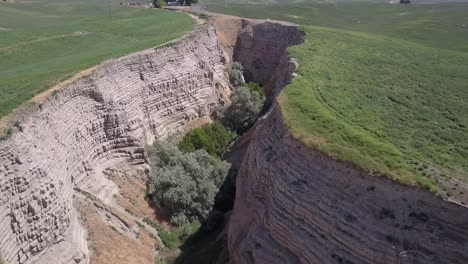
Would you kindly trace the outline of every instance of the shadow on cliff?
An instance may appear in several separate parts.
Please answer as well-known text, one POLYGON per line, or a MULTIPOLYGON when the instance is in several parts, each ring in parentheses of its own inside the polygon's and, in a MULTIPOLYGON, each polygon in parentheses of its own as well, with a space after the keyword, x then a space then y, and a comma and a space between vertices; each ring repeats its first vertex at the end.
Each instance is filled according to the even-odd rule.
MULTIPOLYGON (((236 40, 232 52, 232 59, 243 64, 246 81, 250 81, 260 84, 265 90, 268 96, 267 100, 260 114, 262 115, 269 111, 273 102, 283 87, 290 83, 297 65, 292 61, 287 51, 288 47, 304 43, 305 33, 299 30, 298 26, 284 23, 256 20, 247 20, 241 19, 236 40)), ((231 168, 215 199, 213 209, 204 225, 180 247, 181 253, 174 263, 180 264, 187 263, 197 263, 216 264, 229 262, 229 254, 227 246, 227 235, 231 213, 234 206, 236 191, 236 177, 249 147, 251 141, 255 136, 255 125, 238 139, 229 149, 224 158, 232 164, 231 168)), ((233 33, 226 30, 232 26, 218 21, 217 34, 228 35, 233 33)), ((233 21, 223 20, 229 23, 233 21)), ((226 46, 231 46, 225 42, 226 46)))

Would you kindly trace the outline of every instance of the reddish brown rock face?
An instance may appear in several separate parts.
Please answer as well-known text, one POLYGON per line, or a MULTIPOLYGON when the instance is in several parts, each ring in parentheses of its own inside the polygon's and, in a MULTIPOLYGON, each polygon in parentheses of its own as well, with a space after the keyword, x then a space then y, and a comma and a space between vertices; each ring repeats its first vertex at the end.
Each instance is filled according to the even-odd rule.
POLYGON ((303 33, 299 30, 297 25, 285 22, 258 20, 234 19, 231 18, 227 19, 218 19, 214 23, 221 42, 232 57, 234 61, 240 62, 244 66, 246 79, 251 80, 265 86, 268 92, 277 94, 281 88, 290 82, 292 74, 295 69, 295 64, 291 62, 287 52, 287 48, 293 45, 297 45, 303 42, 303 33))
POLYGON ((398 185, 382 177, 369 175, 349 164, 337 161, 304 145, 290 136, 284 125, 278 105, 275 105, 265 118, 257 125, 252 142, 237 177, 237 189, 235 205, 231 219, 228 238, 230 256, 233 263, 389 263, 468 263, 468 208, 445 201, 426 191, 398 185))
MULTIPOLYGON (((292 138, 284 125, 279 105, 273 102, 273 107, 248 135, 251 141, 237 176, 235 205, 233 210, 228 233, 228 246, 232 263, 344 263, 348 264, 373 263, 468 263, 468 208, 443 200, 427 191, 399 185, 383 177, 373 176, 347 163, 337 161, 315 150, 292 138)), ((251 23, 242 21, 233 52, 234 60, 241 62, 256 82, 265 84, 274 98, 289 81, 296 65, 291 63, 286 51, 287 47, 301 42, 301 34, 294 26, 265 23, 251 23), (277 42, 278 38, 286 41, 277 42)))
POLYGON ((284 124, 279 105, 275 102, 268 114, 258 122, 251 134, 251 142, 237 176, 235 204, 229 224, 228 243, 231 263, 345 263, 349 264, 368 263, 421 263, 468 263, 468 208, 443 200, 427 191, 397 184, 383 177, 373 176, 347 163, 335 160, 315 150, 292 138, 284 124))

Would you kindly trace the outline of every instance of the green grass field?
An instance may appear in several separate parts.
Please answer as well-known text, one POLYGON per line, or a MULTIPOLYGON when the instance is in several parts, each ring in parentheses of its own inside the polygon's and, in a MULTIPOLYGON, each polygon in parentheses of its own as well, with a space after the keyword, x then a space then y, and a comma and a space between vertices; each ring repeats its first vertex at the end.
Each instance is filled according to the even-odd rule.
POLYGON ((411 41, 434 47, 468 52, 468 3, 457 3, 429 5, 430 4, 409 5, 366 3, 355 2, 357 3, 341 3, 337 5, 333 4, 319 3, 264 4, 260 3, 240 4, 230 4, 226 5, 217 3, 207 5, 207 9, 211 11, 251 18, 275 19, 293 22, 302 25, 309 25, 377 34, 411 41))
POLYGON ((136 51, 155 46, 179 37, 193 28, 194 24, 189 16, 173 12, 150 9, 142 9, 120 6, 117 2, 112 5, 112 22, 109 16, 109 2, 84 0, 74 1, 59 0, 51 1, 20 1, 14 3, 0 2, 0 117, 10 113, 14 109, 37 94, 80 71, 98 64, 108 59, 118 57, 136 51))
POLYGON ((350 161, 376 174, 382 174, 406 184, 423 186, 435 191, 443 178, 454 177, 468 182, 468 28, 461 26, 468 23, 468 4, 414 5, 367 4, 358 3, 337 5, 309 3, 305 4, 270 4, 262 8, 252 8, 253 4, 223 5, 209 5, 209 10, 243 16, 287 20, 301 24, 307 35, 305 44, 291 48, 290 52, 299 62, 298 76, 281 94, 280 101, 288 126, 296 137, 341 160, 350 161))

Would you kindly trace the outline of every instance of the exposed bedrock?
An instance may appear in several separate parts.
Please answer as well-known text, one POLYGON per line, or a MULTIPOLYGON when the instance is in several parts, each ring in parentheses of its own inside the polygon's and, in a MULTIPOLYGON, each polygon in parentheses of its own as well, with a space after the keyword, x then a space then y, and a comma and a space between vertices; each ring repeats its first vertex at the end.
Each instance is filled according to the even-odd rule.
POLYGON ((21 123, 22 132, 17 132, 8 140, 0 143, 0 251, 3 258, 8 263, 89 263, 89 255, 86 240, 86 233, 77 220, 77 214, 72 205, 73 189, 77 187, 94 194, 107 204, 118 190, 116 185, 105 177, 101 171, 107 168, 128 166, 135 168, 146 163, 144 145, 156 139, 162 139, 183 129, 192 120, 209 115, 211 111, 219 102, 227 99, 230 91, 225 65, 230 59, 220 46, 213 27, 206 26, 197 29, 181 41, 156 50, 149 50, 107 63, 99 67, 91 76, 78 80, 47 100, 28 119, 21 123))
POLYGON ((427 191, 399 185, 381 177, 370 175, 348 163, 337 161, 315 150, 292 138, 285 127, 278 104, 274 104, 273 109, 256 125, 253 138, 237 176, 235 204, 229 227, 228 239, 230 258, 233 263, 355 263, 421 263, 468 263, 468 208, 445 201, 427 191))
POLYGON ((215 106, 226 102, 230 93, 227 70, 234 54, 256 75, 249 63, 249 58, 272 57, 270 68, 275 67, 280 60, 289 65, 285 48, 289 40, 284 43, 278 40, 287 39, 290 33, 298 34, 297 28, 268 22, 262 26, 262 22, 237 19, 230 19, 222 28, 215 22, 200 27, 180 41, 162 48, 137 53, 99 66, 93 74, 68 85, 57 94, 50 97, 23 121, 10 139, 0 142, 0 255, 8 264, 27 263, 89 263, 90 257, 87 242, 88 233, 78 220, 78 212, 74 207, 74 200, 84 195, 73 191, 78 189, 91 193, 109 206, 114 206, 113 196, 120 191, 117 185, 102 172, 107 169, 139 170, 148 168, 144 145, 183 131, 198 119, 208 117, 215 106), (235 50, 239 42, 244 48, 235 50))
POLYGON ((292 74, 296 68, 296 64, 292 62, 286 49, 290 46, 303 43, 303 39, 304 33, 298 29, 298 25, 286 22, 257 20, 235 19, 228 19, 217 19, 214 23, 221 41, 234 61, 240 62, 244 67, 244 74, 247 80, 251 80, 264 86, 270 94, 275 95, 287 84, 291 81, 292 74), (229 33, 233 31, 239 32, 236 37, 229 33))

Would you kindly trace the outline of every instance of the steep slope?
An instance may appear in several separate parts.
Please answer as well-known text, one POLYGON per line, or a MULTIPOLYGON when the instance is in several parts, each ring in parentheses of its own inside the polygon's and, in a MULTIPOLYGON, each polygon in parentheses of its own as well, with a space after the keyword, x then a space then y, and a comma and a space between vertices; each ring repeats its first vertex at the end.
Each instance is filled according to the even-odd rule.
MULTIPOLYGON (((0 143, 0 253, 7 263, 111 263, 132 263, 132 257, 143 263, 152 261, 152 242, 145 241, 154 233, 141 235, 137 220, 150 208, 144 208, 144 196, 134 193, 143 188, 148 168, 144 146, 158 139, 163 140, 186 129, 202 118, 207 119, 216 105, 225 103, 230 92, 226 66, 233 61, 241 61, 248 73, 248 78, 264 85, 273 99, 290 80, 297 65, 289 59, 287 47, 302 42, 303 35, 296 25, 271 21, 256 21, 233 18, 218 18, 196 30, 181 41, 156 50, 149 50, 107 63, 97 68, 93 74, 70 84, 40 105, 38 110, 17 125, 17 132, 9 139, 0 143), (131 257, 112 259, 101 250, 113 242, 134 251, 131 257), (135 246, 138 239, 143 249, 135 246), (95 241, 105 235, 103 241, 95 241)), ((349 164, 335 160, 292 138, 284 122, 279 105, 273 100, 272 108, 258 123, 239 147, 245 153, 244 157, 236 156, 238 167, 235 203, 228 231, 228 245, 231 263, 465 263, 468 258, 468 209, 441 199, 427 191, 394 183, 385 178, 371 175, 349 164)))
MULTIPOLYGON (((375 176, 349 163, 337 160, 294 138, 286 124, 281 107, 275 99, 272 108, 249 134, 250 143, 239 169, 236 182, 236 198, 229 224, 228 237, 229 254, 232 263, 441 263, 466 263, 468 259, 468 208, 452 201, 447 201, 426 190, 402 185, 382 176, 375 176)), ((270 69, 258 74, 260 80, 269 76, 277 92, 291 80, 291 63, 270 69), (276 72, 281 72, 286 75, 278 80, 276 72)), ((255 72, 255 64, 246 63, 247 70, 255 72)), ((306 87, 296 86, 297 90, 306 91, 306 87)), ((313 109, 302 109, 306 112, 313 109)))
POLYGON ((383 177, 372 176, 348 163, 337 161, 315 150, 292 138, 285 126, 279 105, 275 104, 273 108, 255 128, 255 134, 238 174, 236 199, 230 224, 228 240, 232 263, 465 263, 468 259, 468 208, 447 202, 427 191, 397 184, 383 177))
POLYGON ((72 204, 74 187, 93 194, 107 204, 111 204, 114 195, 119 191, 116 185, 101 173, 107 168, 129 168, 133 170, 145 165, 144 146, 156 139, 164 139, 169 135, 183 130, 192 120, 209 115, 214 106, 225 99, 229 92, 224 66, 229 60, 218 43, 213 27, 207 26, 198 29, 178 43, 156 50, 150 50, 107 63, 99 67, 94 74, 71 84, 39 106, 38 110, 20 124, 21 129, 8 140, 0 143, 0 251, 6 263, 88 263, 89 257, 85 237, 86 233, 77 220, 77 214, 72 204))
MULTIPOLYGON (((127 237, 116 244, 131 248, 136 245, 130 242, 140 238, 136 220, 149 209, 131 204, 137 200, 141 204, 140 198, 124 200, 134 191, 125 186, 134 181, 128 175, 135 175, 140 185, 148 169, 144 146, 157 139, 162 140, 208 118, 216 105, 225 103, 230 93, 226 65, 237 59, 246 65, 253 65, 264 58, 269 58, 268 63, 255 70, 249 66, 254 75, 262 76, 282 63, 289 65, 289 60, 285 60, 287 46, 293 42, 299 44, 301 34, 295 25, 284 25, 274 22, 254 21, 231 18, 216 20, 200 27, 182 40, 175 44, 170 44, 163 48, 141 52, 105 64, 97 68, 93 74, 71 83, 39 105, 39 109, 34 111, 17 125, 17 130, 11 138, 0 143, 0 252, 7 263, 87 263, 91 260, 109 263, 115 260, 104 258, 102 246, 110 242, 93 240, 100 235, 114 237, 113 230, 127 237), (116 173, 127 177, 115 177, 116 173), (134 215, 123 212, 123 208, 134 215)), ((141 246, 150 247, 149 243, 140 240, 141 246)), ((129 258, 119 258, 114 261, 127 261, 132 262, 129 258)), ((138 261, 152 261, 147 256, 138 261)), ((269 85, 274 89, 278 80, 269 85)))

